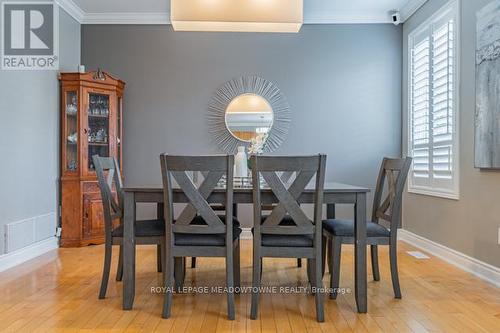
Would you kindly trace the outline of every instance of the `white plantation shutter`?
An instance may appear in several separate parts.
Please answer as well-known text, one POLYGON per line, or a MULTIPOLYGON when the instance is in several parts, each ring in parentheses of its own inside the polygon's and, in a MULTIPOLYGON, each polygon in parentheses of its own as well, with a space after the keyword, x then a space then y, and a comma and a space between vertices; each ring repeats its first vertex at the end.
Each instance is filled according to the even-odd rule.
POLYGON ((456 38, 457 34, 456 23, 456 6, 452 4, 442 10, 414 32, 410 34, 409 43, 409 145, 409 153, 414 159, 410 177, 409 191, 454 198, 458 197, 458 160, 457 109, 456 38))

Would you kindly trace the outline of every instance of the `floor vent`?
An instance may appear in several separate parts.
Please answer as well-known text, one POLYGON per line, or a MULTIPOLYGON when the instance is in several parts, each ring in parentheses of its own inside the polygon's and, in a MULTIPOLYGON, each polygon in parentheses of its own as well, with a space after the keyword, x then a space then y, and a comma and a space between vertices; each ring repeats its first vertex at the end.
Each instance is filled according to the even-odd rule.
POLYGON ((5 246, 4 253, 10 253, 54 236, 56 228, 56 215, 53 213, 37 216, 23 220, 6 224, 4 228, 4 232, 5 246))

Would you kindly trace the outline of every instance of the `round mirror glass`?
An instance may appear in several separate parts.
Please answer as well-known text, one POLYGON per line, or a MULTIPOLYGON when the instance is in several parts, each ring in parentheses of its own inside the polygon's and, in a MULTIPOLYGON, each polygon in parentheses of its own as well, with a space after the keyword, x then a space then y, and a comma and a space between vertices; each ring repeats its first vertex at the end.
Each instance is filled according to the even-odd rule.
POLYGON ((260 135, 261 136, 267 135, 272 126, 274 117, 272 107, 266 99, 256 94, 249 93, 236 96, 229 104, 225 113, 225 118, 226 126, 233 136, 242 141, 249 142, 260 135))

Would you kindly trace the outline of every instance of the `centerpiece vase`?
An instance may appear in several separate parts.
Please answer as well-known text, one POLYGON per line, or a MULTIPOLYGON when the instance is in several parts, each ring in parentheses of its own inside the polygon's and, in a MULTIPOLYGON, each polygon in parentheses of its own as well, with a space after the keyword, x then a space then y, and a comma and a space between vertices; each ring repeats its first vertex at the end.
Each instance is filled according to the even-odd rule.
POLYGON ((248 175, 248 168, 247 155, 244 146, 240 146, 236 155, 235 154, 235 159, 234 176, 237 177, 247 177, 248 175))

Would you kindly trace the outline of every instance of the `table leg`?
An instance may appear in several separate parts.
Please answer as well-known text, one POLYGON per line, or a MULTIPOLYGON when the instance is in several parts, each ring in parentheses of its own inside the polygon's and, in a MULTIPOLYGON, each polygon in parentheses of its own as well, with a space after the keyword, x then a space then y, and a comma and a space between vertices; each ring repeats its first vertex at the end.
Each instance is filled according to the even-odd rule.
POLYGON ((336 209, 335 204, 327 204, 327 219, 335 219, 336 217, 336 209))
MULTIPOLYGON (((323 264, 322 270, 323 276, 324 276, 326 268, 326 260, 330 260, 330 259, 329 255, 328 257, 326 251, 328 239, 327 238, 323 236, 322 239, 323 244, 322 245, 322 252, 323 250, 322 259, 322 266, 323 264)), ((326 205, 327 210, 326 211, 326 218, 329 219, 335 219, 336 217, 336 207, 334 203, 330 203, 326 205)))
POLYGON ((123 249, 123 310, 131 310, 133 306, 135 291, 135 229, 135 194, 132 192, 125 192, 124 203, 124 216, 123 220, 124 226, 123 249))
POLYGON ((354 231, 355 237, 355 295, 357 307, 359 313, 367 313, 367 274, 366 251, 366 193, 358 193, 356 198, 354 231))
POLYGON ((235 203, 233 205, 233 216, 237 218, 238 218, 238 205, 239 204, 235 203))

